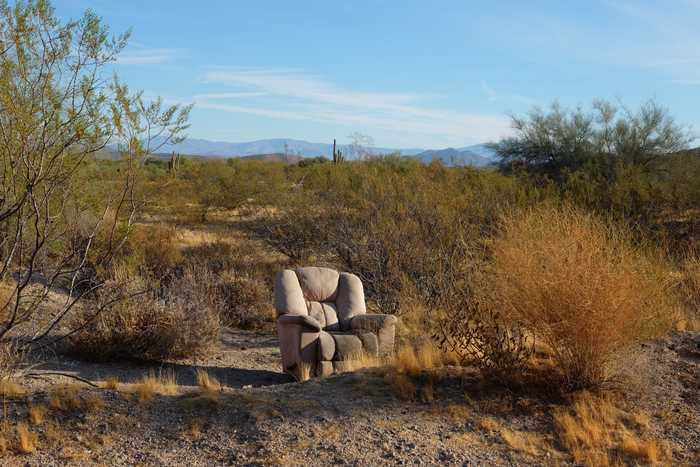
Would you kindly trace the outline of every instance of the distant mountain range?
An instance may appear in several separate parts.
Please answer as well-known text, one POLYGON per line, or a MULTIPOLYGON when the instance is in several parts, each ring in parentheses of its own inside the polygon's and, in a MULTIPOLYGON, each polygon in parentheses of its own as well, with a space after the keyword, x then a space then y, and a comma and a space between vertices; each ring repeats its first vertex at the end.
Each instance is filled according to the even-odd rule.
POLYGON ((440 160, 444 165, 453 166, 463 166, 468 165, 480 167, 491 165, 495 162, 496 156, 494 151, 486 145, 480 144, 457 149, 453 148, 449 148, 438 150, 425 150, 415 156, 425 163, 429 163, 435 160, 440 160))
MULTIPOLYGON (((332 144, 326 143, 314 143, 301 140, 281 138, 236 143, 211 141, 203 139, 189 138, 184 141, 175 145, 169 144, 163 145, 158 152, 167 154, 174 152, 186 155, 210 157, 237 157, 254 156, 259 159, 270 160, 269 155, 282 155, 287 154, 287 161, 293 158, 323 156, 328 158, 332 157, 332 144)), ((369 148, 370 153, 379 155, 399 153, 404 156, 413 156, 427 163, 437 159, 441 160, 445 165, 462 165, 485 166, 493 164, 495 160, 495 153, 486 145, 480 144, 461 148, 431 149, 421 149, 417 148, 401 149, 378 147, 369 148)), ((349 160, 358 157, 352 145, 339 145, 338 147, 349 160)))
MULTIPOLYGON (((332 153, 332 143, 313 143, 306 141, 286 138, 268 139, 237 143, 212 141, 194 138, 189 138, 176 145, 166 144, 159 151, 169 153, 173 151, 184 154, 206 156, 233 157, 266 154, 283 153, 301 155, 308 157, 324 156, 329 158, 332 153)), ((338 149, 351 158, 356 157, 352 145, 339 145, 338 149)), ((397 152, 397 149, 375 147, 370 150, 378 154, 387 154, 397 152)), ((404 149, 400 151, 402 155, 415 155, 424 149, 404 149)))

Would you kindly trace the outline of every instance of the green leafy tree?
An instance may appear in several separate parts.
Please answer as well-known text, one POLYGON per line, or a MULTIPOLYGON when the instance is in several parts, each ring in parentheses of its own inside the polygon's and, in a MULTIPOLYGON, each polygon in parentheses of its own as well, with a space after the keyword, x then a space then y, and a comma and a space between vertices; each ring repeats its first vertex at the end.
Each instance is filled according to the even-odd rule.
POLYGON ((143 163, 153 149, 152 142, 176 141, 186 127, 189 109, 176 106, 164 108, 160 100, 147 104, 140 93, 130 94, 127 87, 109 75, 108 66, 126 45, 129 33, 113 36, 93 12, 87 11, 80 19, 61 22, 47 0, 30 0, 10 5, 3 0, 0 5, 0 279, 12 292, 0 299, 0 340, 8 341, 20 327, 31 343, 56 335, 62 321, 77 302, 89 296, 95 316, 125 295, 120 287, 108 287, 106 272, 123 241, 140 203, 137 188, 143 163), (94 177, 99 175, 94 156, 112 142, 122 150, 117 179, 100 184, 94 177), (64 298, 59 306, 43 306, 49 292, 64 289, 64 298))
POLYGON ((524 116, 512 116, 512 128, 516 134, 493 145, 499 157, 503 169, 523 168, 530 172, 561 180, 569 173, 578 170, 592 161, 609 167, 620 161, 631 164, 646 167, 660 157, 685 149, 692 140, 689 131, 675 122, 666 109, 652 100, 645 103, 635 112, 602 100, 593 102, 591 110, 587 111, 581 107, 566 109, 556 102, 547 110, 537 107, 524 116))

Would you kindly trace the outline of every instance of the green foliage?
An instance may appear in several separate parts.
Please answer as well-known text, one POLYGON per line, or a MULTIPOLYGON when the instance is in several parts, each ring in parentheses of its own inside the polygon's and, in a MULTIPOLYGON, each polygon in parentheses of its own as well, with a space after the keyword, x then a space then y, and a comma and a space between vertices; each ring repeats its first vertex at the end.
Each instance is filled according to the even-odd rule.
POLYGON ((161 142, 176 141, 187 126, 189 107, 172 106, 165 108, 160 100, 146 105, 140 93, 133 94, 115 78, 110 82, 108 66, 126 45, 129 33, 114 37, 91 10, 78 19, 64 22, 57 18, 49 1, 31 0, 10 5, 0 2, 0 132, 3 136, 0 146, 0 281, 14 279, 14 301, 0 303, 0 339, 6 337, 11 330, 45 312, 41 325, 29 339, 34 342, 52 333, 71 308, 83 297, 99 300, 98 290, 104 286, 115 251, 119 249, 140 204, 138 186, 143 176, 141 164, 148 156, 153 136, 161 142), (68 289, 69 300, 57 310, 48 311, 40 305, 51 289, 59 285, 68 289), (122 160, 98 165, 94 158, 109 142, 118 142, 122 148, 122 160), (45 284, 43 290, 29 292, 28 288, 37 277, 45 284))
POLYGON ((600 164, 615 165, 618 160, 628 164, 645 166, 662 156, 685 149, 693 139, 685 128, 677 125, 666 109, 651 101, 644 104, 634 113, 626 109, 620 109, 607 101, 594 101, 591 112, 580 107, 573 110, 562 108, 556 101, 547 112, 537 106, 525 116, 512 116, 512 125, 516 135, 493 145, 501 159, 501 164, 503 168, 523 167, 531 172, 549 176, 559 181, 566 172, 576 171, 592 161, 600 164))

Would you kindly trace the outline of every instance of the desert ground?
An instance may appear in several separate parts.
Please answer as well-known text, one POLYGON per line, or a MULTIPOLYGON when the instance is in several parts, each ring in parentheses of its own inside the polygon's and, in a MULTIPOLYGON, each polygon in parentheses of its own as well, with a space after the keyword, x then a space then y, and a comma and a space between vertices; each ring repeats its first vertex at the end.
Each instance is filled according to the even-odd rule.
MULTIPOLYGON (((90 364, 56 354, 35 372, 59 372, 84 378, 99 386, 93 387, 62 375, 33 379, 24 389, 29 393, 3 401, 6 421, 28 421, 35 436, 36 451, 24 454, 4 454, 2 465, 388 465, 577 465, 561 445, 552 414, 566 402, 554 400, 545 388, 522 387, 506 389, 485 384, 474 370, 449 366, 420 372, 418 387, 432 386, 418 397, 406 396, 387 379, 390 369, 379 367, 298 383, 279 371, 279 353, 274 335, 226 329, 216 350, 207 359, 168 362, 158 365, 114 364, 90 364), (213 375, 220 384, 198 380, 197 370, 213 375), (142 384, 151 374, 158 381, 142 384), (36 407, 47 408, 37 418, 36 407)), ((665 465, 696 465, 700 460, 700 377, 700 332, 680 332, 667 339, 645 345, 642 354, 653 363, 654 372, 638 383, 654 389, 640 398, 626 397, 624 387, 614 396, 618 413, 605 413, 611 436, 624 436, 624 429, 640 434, 641 439, 660 439, 672 453, 672 458, 658 458, 665 465)), ((643 465, 647 455, 641 452, 637 460, 643 465)), ((628 453, 634 461, 634 446, 627 446, 628 453)))
MULTIPOLYGON (((443 363, 410 369, 410 364, 386 360, 352 372, 300 382, 281 372, 280 355, 275 330, 270 323, 255 331, 223 327, 219 340, 203 357, 148 363, 132 361, 95 363, 71 356, 60 347, 30 355, 27 377, 3 388, 4 418, 1 465, 163 465, 571 465, 613 462, 644 465, 648 463, 694 465, 700 461, 700 332, 676 332, 670 337, 642 344, 634 361, 643 363, 641 373, 630 367, 624 384, 601 395, 582 394, 567 396, 533 378, 505 385, 485 380, 477 369, 443 363), (577 422, 565 429, 557 420, 564 413, 571 413, 577 422), (581 438, 576 453, 562 440, 570 436, 581 438)), ((281 259, 250 233, 238 228, 238 214, 221 212, 206 226, 178 228, 177 243, 179 249, 220 241, 236 244, 243 251, 260 251, 273 263, 281 259)), ((546 366, 548 356, 542 355, 539 363, 546 366)), ((163 219, 149 219, 146 226, 163 219)))

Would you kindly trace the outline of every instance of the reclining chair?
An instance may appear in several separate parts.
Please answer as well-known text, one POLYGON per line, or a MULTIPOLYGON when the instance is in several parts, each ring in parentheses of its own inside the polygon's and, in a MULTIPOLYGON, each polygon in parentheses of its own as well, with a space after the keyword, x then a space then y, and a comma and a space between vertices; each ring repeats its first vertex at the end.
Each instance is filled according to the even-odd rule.
POLYGON ((283 370, 299 380, 303 379, 306 367, 310 376, 324 376, 353 368, 351 363, 364 353, 370 356, 381 357, 393 353, 396 319, 393 315, 367 314, 362 282, 356 275, 319 267, 304 267, 277 273, 275 280, 274 303, 278 318, 277 326, 283 370))

